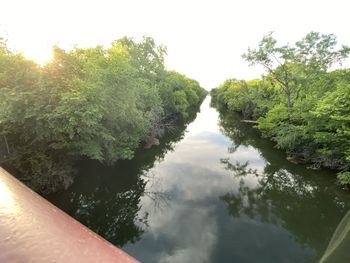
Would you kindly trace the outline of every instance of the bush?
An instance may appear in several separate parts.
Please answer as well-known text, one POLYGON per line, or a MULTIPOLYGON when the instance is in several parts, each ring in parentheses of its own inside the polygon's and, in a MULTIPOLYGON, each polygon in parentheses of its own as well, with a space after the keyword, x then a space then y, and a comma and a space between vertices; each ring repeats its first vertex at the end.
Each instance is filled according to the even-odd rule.
POLYGON ((350 185, 350 172, 341 172, 337 174, 337 177, 341 184, 344 185, 350 185))

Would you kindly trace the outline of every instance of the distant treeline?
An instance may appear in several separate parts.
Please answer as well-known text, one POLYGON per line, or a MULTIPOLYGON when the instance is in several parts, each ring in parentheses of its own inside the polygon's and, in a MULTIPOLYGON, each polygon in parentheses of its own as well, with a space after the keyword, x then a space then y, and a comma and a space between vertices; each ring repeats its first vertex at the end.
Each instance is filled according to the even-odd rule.
POLYGON ((3 39, 0 39, 0 150, 2 164, 9 168, 23 181, 39 192, 51 192, 69 185, 72 181, 73 167, 74 161, 83 157, 97 160, 111 165, 119 159, 131 159, 141 142, 161 135, 167 127, 173 126, 172 120, 179 117, 185 120, 196 109, 207 93, 197 82, 174 71, 167 71, 164 65, 165 47, 156 45, 152 38, 146 37, 141 41, 136 42, 129 38, 123 38, 114 42, 108 50, 100 46, 93 48, 76 48, 68 52, 58 47, 53 47, 53 59, 43 67, 25 58, 20 54, 11 52, 3 39))
POLYGON ((332 34, 326 35, 315 32, 311 32, 292 46, 288 45, 280 46, 271 34, 264 37, 256 49, 250 49, 242 56, 252 65, 262 65, 266 71, 264 78, 249 81, 230 79, 211 91, 212 103, 224 111, 232 111, 241 113, 244 119, 258 120, 257 126, 263 136, 273 140, 278 148, 285 149, 290 159, 297 162, 310 163, 312 168, 328 167, 339 171, 338 177, 343 185, 350 184, 350 69, 329 70, 332 65, 341 61, 348 57, 350 50, 347 46, 337 47, 336 37, 332 34))

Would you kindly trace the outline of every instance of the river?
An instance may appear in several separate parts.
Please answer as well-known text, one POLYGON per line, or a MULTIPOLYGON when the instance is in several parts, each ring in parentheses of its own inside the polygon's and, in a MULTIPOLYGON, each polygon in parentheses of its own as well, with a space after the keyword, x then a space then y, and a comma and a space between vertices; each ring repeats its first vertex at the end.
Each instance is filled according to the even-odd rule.
POLYGON ((260 137, 258 131, 249 124, 241 122, 239 118, 233 114, 221 115, 214 109, 209 106, 210 98, 206 97, 194 121, 187 126, 185 131, 180 129, 163 138, 160 145, 147 150, 139 150, 133 160, 119 162, 114 166, 108 167, 94 161, 82 161, 77 165, 78 175, 72 187, 65 191, 49 196, 49 200, 75 218, 136 258, 145 262, 317 262, 322 256, 339 223, 350 208, 350 194, 335 184, 335 175, 328 171, 315 171, 287 161, 284 153, 276 149, 271 142, 260 137))

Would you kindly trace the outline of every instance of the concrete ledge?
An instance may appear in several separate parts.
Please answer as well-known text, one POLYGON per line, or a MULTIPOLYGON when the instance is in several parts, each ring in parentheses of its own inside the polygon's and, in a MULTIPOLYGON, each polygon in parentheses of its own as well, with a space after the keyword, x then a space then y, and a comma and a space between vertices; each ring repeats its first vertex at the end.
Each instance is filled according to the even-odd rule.
POLYGON ((131 262, 139 262, 133 258, 81 224, 34 192, 16 179, 0 167, 0 262, 60 262, 64 263, 79 262, 89 263, 104 262, 131 262))

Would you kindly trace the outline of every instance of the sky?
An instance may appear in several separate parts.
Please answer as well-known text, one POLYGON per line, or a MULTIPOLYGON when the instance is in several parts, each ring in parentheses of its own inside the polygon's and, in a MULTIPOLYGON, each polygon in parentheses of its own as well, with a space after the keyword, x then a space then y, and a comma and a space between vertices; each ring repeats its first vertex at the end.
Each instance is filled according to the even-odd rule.
POLYGON ((108 47, 111 42, 124 36, 128 36, 138 40, 145 36, 153 37, 157 43, 167 46, 166 65, 168 69, 175 70, 199 81, 202 86, 208 90, 219 85, 227 78, 252 79, 261 76, 263 69, 259 67, 251 67, 240 57, 250 47, 256 47, 261 37, 273 30, 275 38, 282 43, 293 43, 312 31, 336 34, 339 43, 350 45, 350 17, 349 13, 350 2, 343 0, 326 1, 322 0, 244 0, 238 1, 230 0, 89 0, 1 0, 0 19, 0 36, 5 36, 11 48, 42 64, 51 58, 51 47, 56 44, 68 50, 75 46, 86 47, 101 45, 108 47))

